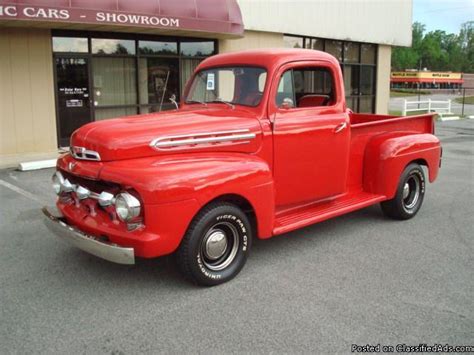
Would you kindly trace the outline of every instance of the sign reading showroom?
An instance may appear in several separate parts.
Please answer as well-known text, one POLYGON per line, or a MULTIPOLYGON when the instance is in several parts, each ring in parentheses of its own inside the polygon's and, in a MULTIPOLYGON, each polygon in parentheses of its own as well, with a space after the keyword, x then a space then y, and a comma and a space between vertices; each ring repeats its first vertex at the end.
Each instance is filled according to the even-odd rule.
POLYGON ((141 26, 150 27, 170 27, 179 28, 180 24, 179 19, 168 17, 161 17, 150 15, 146 15, 118 12, 112 12, 84 9, 43 7, 31 6, 9 5, 0 5, 0 19, 34 20, 66 22, 116 24, 141 26))

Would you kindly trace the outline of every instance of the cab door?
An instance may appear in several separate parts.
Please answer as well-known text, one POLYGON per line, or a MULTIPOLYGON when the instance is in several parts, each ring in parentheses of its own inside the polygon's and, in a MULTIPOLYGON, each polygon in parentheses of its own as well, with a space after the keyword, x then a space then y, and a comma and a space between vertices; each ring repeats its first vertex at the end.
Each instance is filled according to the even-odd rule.
POLYGON ((273 122, 274 144, 274 176, 276 191, 276 208, 313 202, 342 194, 346 191, 350 138, 349 116, 345 111, 340 68, 332 63, 322 62, 303 62, 291 63, 279 69, 269 103, 269 115, 273 122))

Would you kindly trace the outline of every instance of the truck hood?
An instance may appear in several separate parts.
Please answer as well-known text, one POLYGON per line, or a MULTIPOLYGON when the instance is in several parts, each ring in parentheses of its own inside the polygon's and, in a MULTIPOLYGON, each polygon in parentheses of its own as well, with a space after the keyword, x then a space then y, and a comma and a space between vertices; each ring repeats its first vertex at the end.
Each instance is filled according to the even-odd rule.
POLYGON ((201 151, 257 152, 261 144, 262 136, 261 127, 255 113, 245 110, 226 108, 205 107, 198 109, 188 109, 144 115, 133 116, 94 122, 86 125, 75 131, 71 138, 71 150, 77 152, 76 159, 86 157, 79 152, 88 150, 97 153, 101 161, 121 160, 167 154, 201 151))

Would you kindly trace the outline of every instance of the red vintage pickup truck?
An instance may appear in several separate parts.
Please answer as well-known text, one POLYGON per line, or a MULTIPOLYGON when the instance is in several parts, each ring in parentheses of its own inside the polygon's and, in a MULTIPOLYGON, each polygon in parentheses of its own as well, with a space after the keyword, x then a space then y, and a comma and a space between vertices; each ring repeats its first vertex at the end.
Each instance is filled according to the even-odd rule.
POLYGON ((426 187, 425 170, 431 183, 436 179, 441 161, 442 148, 434 133, 433 114, 404 117, 352 113, 346 106, 343 80, 338 60, 320 51, 274 49, 217 55, 202 61, 187 85, 179 108, 175 101, 177 110, 90 123, 77 130, 71 138, 70 152, 59 157, 52 184, 58 196, 56 208, 44 208, 45 220, 51 231, 87 252, 116 263, 133 264, 136 257, 154 258, 175 252, 183 274, 199 285, 216 285, 232 279, 244 267, 254 237, 265 239, 378 203, 386 216, 397 219, 412 218, 421 207, 426 187))

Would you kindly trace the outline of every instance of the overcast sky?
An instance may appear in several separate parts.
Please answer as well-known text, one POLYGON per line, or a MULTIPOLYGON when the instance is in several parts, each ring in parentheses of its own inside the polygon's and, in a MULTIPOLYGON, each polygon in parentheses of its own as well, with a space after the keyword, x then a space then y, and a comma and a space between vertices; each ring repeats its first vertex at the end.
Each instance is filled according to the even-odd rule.
POLYGON ((462 23, 474 20, 474 0, 413 0, 413 19, 426 25, 426 30, 429 31, 440 29, 450 33, 458 33, 462 23))

